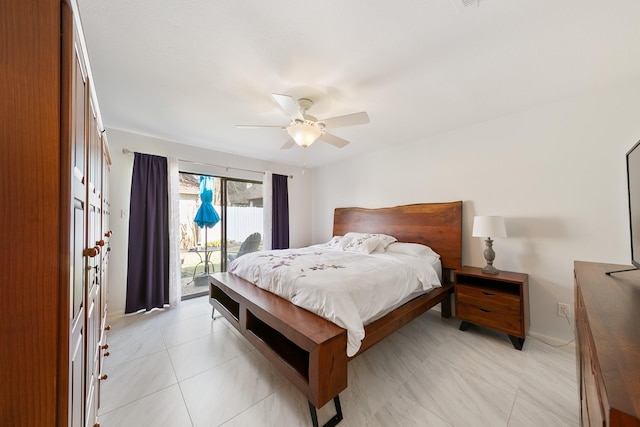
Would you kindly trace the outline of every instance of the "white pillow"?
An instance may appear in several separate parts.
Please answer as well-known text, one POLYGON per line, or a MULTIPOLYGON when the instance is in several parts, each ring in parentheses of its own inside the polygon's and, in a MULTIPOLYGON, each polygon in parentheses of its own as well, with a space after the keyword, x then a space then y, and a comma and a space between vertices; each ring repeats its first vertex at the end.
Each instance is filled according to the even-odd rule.
POLYGON ((423 256, 428 255, 435 256, 439 258, 439 255, 429 247, 425 245, 414 243, 395 242, 388 245, 385 250, 387 252, 397 253, 402 254, 416 256, 423 256))
POLYGON ((344 250, 344 247, 351 241, 351 237, 341 236, 334 236, 330 241, 325 244, 326 249, 344 250))
POLYGON ((334 236, 330 241, 325 244, 327 248, 336 248, 339 244, 342 239, 342 236, 334 236))
POLYGON ((369 254, 377 250, 384 250, 390 243, 397 241, 395 237, 382 234, 349 232, 344 236, 351 239, 344 247, 345 251, 357 252, 369 254))

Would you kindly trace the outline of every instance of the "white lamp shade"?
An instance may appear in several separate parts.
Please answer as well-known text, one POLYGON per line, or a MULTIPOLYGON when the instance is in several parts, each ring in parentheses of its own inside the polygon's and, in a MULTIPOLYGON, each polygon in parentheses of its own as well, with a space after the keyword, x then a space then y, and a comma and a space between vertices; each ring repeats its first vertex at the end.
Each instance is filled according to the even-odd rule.
POLYGON ((295 123, 286 128, 287 131, 297 144, 303 147, 307 147, 314 143, 317 138, 321 136, 321 130, 318 126, 313 123, 304 121, 306 122, 295 123))
POLYGON ((506 229, 504 219, 502 216, 475 216, 474 219, 472 235, 474 237, 507 237, 506 229))

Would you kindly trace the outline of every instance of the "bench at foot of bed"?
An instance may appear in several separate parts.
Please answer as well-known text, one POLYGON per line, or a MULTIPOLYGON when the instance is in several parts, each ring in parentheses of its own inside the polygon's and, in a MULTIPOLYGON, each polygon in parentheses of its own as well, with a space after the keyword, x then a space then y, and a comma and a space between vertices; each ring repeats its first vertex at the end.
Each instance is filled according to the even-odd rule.
POLYGON ((346 330, 269 292, 265 291, 230 273, 215 273, 210 280, 210 302, 214 309, 218 311, 291 382, 299 389, 316 408, 320 408, 333 399, 347 387, 347 359, 346 351, 347 337, 346 330))

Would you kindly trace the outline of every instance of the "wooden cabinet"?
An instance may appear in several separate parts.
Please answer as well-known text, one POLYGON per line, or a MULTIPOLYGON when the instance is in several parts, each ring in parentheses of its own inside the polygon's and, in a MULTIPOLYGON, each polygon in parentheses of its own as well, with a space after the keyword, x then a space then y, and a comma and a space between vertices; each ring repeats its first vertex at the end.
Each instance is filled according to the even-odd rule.
MULTIPOLYGON (((74 307, 71 311, 70 345, 69 411, 71 418, 68 425, 90 427, 96 424, 99 405, 99 382, 109 377, 102 370, 102 359, 106 345, 105 323, 106 319, 106 288, 109 240, 111 234, 108 228, 108 210, 105 205, 108 195, 110 157, 106 138, 99 115, 97 101, 94 95, 88 61, 84 53, 82 33, 74 8, 62 2, 62 62, 61 69, 62 91, 62 151, 68 143, 71 151, 62 161, 62 170, 67 170, 71 191, 70 235, 74 236, 74 243, 69 254, 74 273, 73 278, 74 307)), ((61 219, 65 218, 67 212, 62 212, 61 219)))
POLYGON ((576 261, 574 265, 575 281, 576 355, 581 413, 581 424, 587 426, 640 427, 640 271, 617 273, 610 276, 605 273, 630 267, 626 266, 576 261))
POLYGON ((4 203, 0 204, 2 230, 0 272, 4 295, 0 300, 0 366, 0 425, 23 426, 94 426, 99 404, 99 383, 106 314, 106 260, 104 249, 109 239, 100 237, 108 232, 108 173, 110 158, 97 103, 75 0, 11 1, 0 3, 0 45, 6 58, 0 78, 0 101, 3 124, 0 128, 0 186, 4 203))
POLYGON ((464 267, 454 272, 455 300, 456 317, 463 321, 460 327, 461 330, 465 330, 472 324, 488 327, 507 333, 516 349, 521 350, 529 327, 528 278, 526 274, 503 271, 496 275, 484 274, 481 268, 471 267, 464 267))

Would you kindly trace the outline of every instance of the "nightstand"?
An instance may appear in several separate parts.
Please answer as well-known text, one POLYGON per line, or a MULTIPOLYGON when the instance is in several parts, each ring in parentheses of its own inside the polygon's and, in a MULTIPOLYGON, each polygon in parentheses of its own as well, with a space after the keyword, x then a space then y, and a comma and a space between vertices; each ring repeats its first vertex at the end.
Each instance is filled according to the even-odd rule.
POLYGON ((525 340, 529 325, 529 310, 528 275, 514 272, 501 271, 496 275, 482 273, 482 269, 474 267, 464 267, 454 272, 455 302, 456 317, 462 320, 460 330, 464 331, 472 324, 483 326, 507 333, 515 349, 521 350, 525 340))

